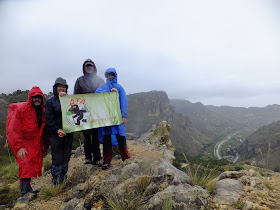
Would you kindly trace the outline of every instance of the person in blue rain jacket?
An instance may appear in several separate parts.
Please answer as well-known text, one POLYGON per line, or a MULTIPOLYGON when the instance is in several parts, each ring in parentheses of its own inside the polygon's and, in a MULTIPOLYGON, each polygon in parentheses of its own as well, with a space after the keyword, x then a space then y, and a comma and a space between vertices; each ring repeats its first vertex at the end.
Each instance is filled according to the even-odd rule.
POLYGON ((127 121, 128 109, 128 102, 127 97, 125 91, 121 85, 117 83, 117 73, 115 68, 110 68, 105 71, 106 82, 100 85, 95 92, 96 93, 113 92, 117 92, 119 95, 119 99, 120 107, 122 118, 123 123, 119 125, 108 126, 99 128, 98 132, 100 137, 103 141, 103 162, 102 169, 105 170, 109 168, 113 156, 112 143, 111 134, 116 136, 121 156, 123 161, 126 159, 131 158, 127 150, 126 141, 126 131, 125 122, 127 121))

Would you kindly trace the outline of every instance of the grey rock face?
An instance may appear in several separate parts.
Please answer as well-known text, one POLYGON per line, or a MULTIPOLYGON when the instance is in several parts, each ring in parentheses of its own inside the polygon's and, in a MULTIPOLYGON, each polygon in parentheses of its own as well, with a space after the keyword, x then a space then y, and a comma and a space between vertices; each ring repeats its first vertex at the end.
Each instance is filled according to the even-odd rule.
POLYGON ((85 210, 87 209, 83 207, 83 203, 80 203, 79 199, 75 198, 73 199, 68 202, 63 203, 60 208, 60 210, 85 210))
POLYGON ((218 204, 225 204, 229 205, 233 204, 238 201, 243 192, 243 185, 240 181, 232 179, 225 179, 218 181, 216 184, 216 188, 215 192, 214 201, 218 204))
POLYGON ((132 159, 127 162, 127 164, 122 170, 121 174, 125 177, 135 177, 140 175, 144 175, 159 176, 169 175, 173 177, 171 184, 177 185, 182 183, 191 184, 191 181, 188 175, 182 171, 173 166, 171 163, 164 159, 159 159, 147 157, 137 157, 139 158, 132 159))
POLYGON ((200 209, 201 206, 207 205, 207 198, 209 197, 209 193, 201 187, 199 186, 192 186, 185 184, 186 185, 181 184, 181 185, 174 186, 174 185, 168 187, 164 190, 154 195, 149 201, 147 205, 146 204, 147 209, 162 209, 163 206, 165 201, 169 200, 173 203, 173 207, 177 207, 181 209, 200 209))
POLYGON ((80 156, 84 155, 84 146, 82 145, 76 149, 75 153, 74 158, 80 157, 80 156))
POLYGON ((37 194, 33 193, 28 193, 23 196, 17 199, 16 203, 13 208, 14 209, 25 209, 30 201, 31 201, 37 198, 37 194))
POLYGON ((74 198, 78 198, 79 199, 85 195, 89 187, 88 188, 88 184, 84 183, 80 183, 82 184, 79 184, 75 186, 74 187, 71 193, 69 193, 64 201, 67 202, 72 199, 74 198))

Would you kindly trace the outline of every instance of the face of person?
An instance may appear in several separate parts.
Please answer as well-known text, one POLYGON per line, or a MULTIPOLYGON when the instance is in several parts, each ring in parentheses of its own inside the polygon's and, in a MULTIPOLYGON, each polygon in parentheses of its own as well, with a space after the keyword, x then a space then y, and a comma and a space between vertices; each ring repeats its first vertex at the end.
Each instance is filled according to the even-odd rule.
POLYGON ((65 85, 59 84, 57 86, 57 91, 58 93, 62 92, 66 92, 66 88, 67 89, 65 85))
POLYGON ((114 79, 114 75, 115 77, 114 73, 109 73, 108 75, 107 73, 107 78, 110 80, 114 79))
POLYGON ((41 105, 42 101, 42 96, 38 95, 31 97, 31 99, 34 105, 37 106, 41 105))
POLYGON ((94 71, 94 69, 93 65, 89 64, 88 63, 85 67, 85 71, 88 73, 93 73, 94 71))

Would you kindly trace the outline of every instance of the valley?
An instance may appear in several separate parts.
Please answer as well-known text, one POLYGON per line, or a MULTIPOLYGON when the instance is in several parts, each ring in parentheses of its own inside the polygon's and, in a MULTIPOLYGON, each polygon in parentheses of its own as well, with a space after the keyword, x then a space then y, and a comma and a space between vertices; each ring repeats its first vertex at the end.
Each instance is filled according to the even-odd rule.
POLYGON ((236 152, 235 151, 235 156, 231 155, 228 155, 227 158, 223 157, 220 155, 220 151, 222 144, 223 144, 230 140, 232 136, 236 135, 239 132, 235 132, 234 134, 229 135, 224 139, 216 144, 214 150, 214 155, 219 159, 225 158, 226 159, 234 163, 238 160, 239 156, 240 155, 236 152))

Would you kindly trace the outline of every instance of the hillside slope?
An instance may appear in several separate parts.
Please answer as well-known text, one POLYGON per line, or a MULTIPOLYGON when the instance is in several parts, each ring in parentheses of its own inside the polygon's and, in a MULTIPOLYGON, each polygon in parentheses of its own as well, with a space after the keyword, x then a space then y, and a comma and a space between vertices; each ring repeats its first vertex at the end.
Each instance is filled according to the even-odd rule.
POLYGON ((271 169, 276 171, 280 171, 280 152, 279 154, 280 148, 280 120, 269 125, 260 128, 248 137, 245 140, 238 149, 240 156, 239 161, 247 161, 254 165, 260 166, 271 169))
POLYGON ((136 133, 140 135, 149 131, 155 128, 158 123, 162 121, 166 121, 170 124, 172 128, 170 132, 170 137, 174 145, 180 152, 184 152, 190 155, 195 155, 199 154, 204 144, 209 144, 211 141, 211 137, 204 134, 199 131, 197 127, 194 126, 189 118, 177 113, 170 105, 170 101, 166 93, 162 91, 150 91, 152 92, 139 93, 128 95, 129 107, 129 115, 127 125, 127 131, 132 133, 136 133))

